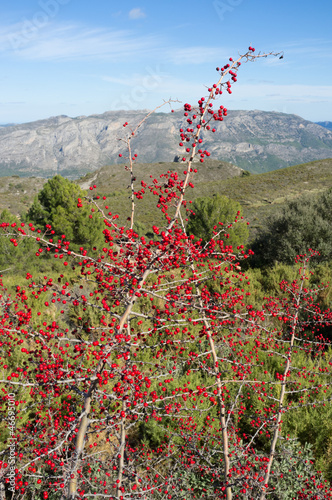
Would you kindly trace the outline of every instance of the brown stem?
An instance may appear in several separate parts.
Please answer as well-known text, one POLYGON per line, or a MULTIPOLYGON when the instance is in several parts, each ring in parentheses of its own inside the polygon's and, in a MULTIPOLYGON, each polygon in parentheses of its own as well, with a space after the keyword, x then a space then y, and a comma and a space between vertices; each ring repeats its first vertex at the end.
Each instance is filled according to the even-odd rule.
POLYGON ((4 479, 3 481, 1 478, 0 485, 0 500, 6 500, 5 493, 4 479))
POLYGON ((295 339, 296 326, 298 321, 299 307, 303 286, 306 266, 304 264, 302 271, 302 276, 301 284, 296 303, 296 312, 293 319, 291 327, 291 338, 290 345, 281 385, 281 391, 279 399, 279 404, 277 414, 277 419, 270 448, 269 459, 262 489, 260 500, 265 500, 271 472, 271 469, 275 453, 276 446, 278 441, 280 430, 281 421, 283 410, 283 406, 286 390, 286 383, 287 377, 290 371, 291 365, 291 357, 295 339))
POLYGON ((125 417, 126 416, 122 417, 121 426, 120 441, 120 445, 119 456, 120 454, 119 463, 119 467, 117 483, 117 488, 116 493, 117 499, 120 499, 121 493, 121 489, 122 481, 124 466, 124 462, 125 440, 125 417))
MULTIPOLYGON (((106 362, 103 358, 99 362, 92 378, 92 382, 84 402, 84 410, 77 435, 74 454, 71 468, 70 477, 68 500, 74 500, 77 489, 77 469, 84 446, 85 438, 89 423, 89 415, 91 407, 92 398, 97 385, 97 374, 101 373, 105 366, 106 362)), ((128 305, 119 322, 119 332, 121 332, 133 308, 136 299, 134 296, 128 305)), ((144 273, 141 279, 141 284, 145 281, 150 272, 150 268, 144 272, 144 273)))
MULTIPOLYGON (((218 360, 212 335, 208 333, 208 339, 210 347, 212 353, 214 368, 215 376, 217 384, 219 408, 220 414, 220 421, 222 432, 223 460, 224 458, 224 480, 226 488, 226 500, 232 500, 232 493, 231 486, 228 485, 229 479, 229 471, 230 467, 229 456, 229 446, 225 413, 225 407, 224 403, 222 399, 222 386, 219 373, 218 364, 218 360)), ((211 329, 204 313, 204 319, 203 319, 205 327, 208 331, 211 329)), ((199 288, 197 288, 198 296, 199 296, 202 309, 203 307, 201 296, 199 288)))
POLYGON ((130 171, 131 179, 130 177, 131 197, 131 211, 130 224, 130 228, 132 231, 134 223, 135 207, 134 185, 134 181, 133 164, 132 154, 130 140, 128 140, 127 144, 128 148, 128 152, 130 164, 130 171))
POLYGON ((93 383, 90 388, 88 394, 85 399, 84 404, 84 411, 83 416, 81 419, 79 430, 76 440, 75 449, 73 456, 73 461, 71 470, 68 495, 68 499, 73 500, 75 499, 77 488, 77 470, 81 455, 83 451, 85 438, 89 423, 89 418, 90 408, 92 397, 93 388, 95 384, 93 383))
POLYGON ((229 458, 229 447, 227 429, 225 413, 225 407, 224 403, 222 399, 222 385, 220 379, 218 375, 218 361, 215 349, 214 341, 211 335, 209 335, 209 342, 212 353, 214 364, 214 369, 216 377, 218 392, 218 397, 220 416, 220 422, 222 430, 223 453, 224 465, 224 479, 226 487, 226 500, 232 500, 232 493, 231 486, 228 486, 230 465, 229 458))

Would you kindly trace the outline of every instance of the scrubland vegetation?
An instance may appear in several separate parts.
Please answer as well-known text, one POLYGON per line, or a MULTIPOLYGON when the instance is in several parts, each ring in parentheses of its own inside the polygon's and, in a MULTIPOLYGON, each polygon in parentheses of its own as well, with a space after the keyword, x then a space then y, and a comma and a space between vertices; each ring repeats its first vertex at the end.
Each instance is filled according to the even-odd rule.
POLYGON ((134 137, 141 125, 124 123, 124 165, 117 167, 128 177, 126 182, 106 177, 106 169, 90 176, 95 179, 87 191, 58 175, 46 182, 20 219, 5 209, 0 216, 0 264, 1 277, 0 378, 2 393, 0 405, 0 480, 7 498, 28 499, 183 499, 332 499, 331 338, 332 334, 331 289, 332 190, 327 189, 328 161, 321 161, 321 178, 312 179, 309 166, 292 167, 273 173, 222 180, 213 175, 204 182, 204 168, 209 152, 201 148, 200 130, 213 131, 213 122, 227 117, 227 109, 215 106, 216 99, 236 81, 241 61, 254 61, 258 57, 251 46, 245 55, 218 68, 218 80, 194 106, 184 104, 185 125, 179 132, 184 149, 182 161, 165 169, 162 164, 151 173, 151 166, 139 167, 134 137), (245 217, 257 219, 252 233, 245 217), (313 193, 302 196, 303 184, 313 193))

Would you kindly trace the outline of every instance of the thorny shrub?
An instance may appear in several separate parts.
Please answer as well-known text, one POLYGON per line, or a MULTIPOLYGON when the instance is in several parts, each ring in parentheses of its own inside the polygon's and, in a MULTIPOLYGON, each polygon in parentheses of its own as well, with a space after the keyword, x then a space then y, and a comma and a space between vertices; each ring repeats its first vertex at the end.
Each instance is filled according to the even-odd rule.
POLYGON ((35 241, 37 256, 51 255, 63 263, 63 273, 57 277, 26 274, 25 286, 17 285, 16 293, 10 294, 3 285, 1 296, 1 428, 4 439, 0 454, 1 478, 10 499, 84 499, 96 497, 110 499, 169 499, 236 498, 247 499, 284 498, 287 491, 302 499, 331 498, 331 489, 318 473, 304 467, 302 477, 289 482, 285 473, 285 458, 291 448, 284 445, 283 422, 289 413, 305 407, 323 406, 331 402, 329 347, 318 331, 331 322, 331 312, 320 308, 316 298, 319 290, 311 289, 310 259, 316 254, 313 250, 297 258, 298 278, 292 282, 282 281, 278 297, 267 297, 258 309, 250 304, 249 278, 241 269, 241 261, 250 257, 241 244, 236 249, 228 244, 227 236, 234 225, 246 223, 239 216, 227 224, 214 226, 212 239, 204 243, 186 232, 186 224, 191 212, 187 191, 194 187, 195 174, 209 154, 204 148, 204 135, 215 132, 214 124, 228 116, 225 106, 213 107, 224 91, 229 93, 242 63, 273 54, 256 54, 253 47, 244 54, 217 69, 218 79, 196 105, 184 104, 185 125, 179 130, 183 164, 176 163, 177 170, 165 172, 159 178, 141 179, 134 168, 138 155, 133 148, 136 132, 148 117, 134 127, 124 123, 127 166, 131 193, 127 225, 120 226, 115 206, 102 206, 102 197, 92 194, 97 186, 91 186, 91 197, 78 199, 78 208, 89 204, 92 218, 103 220, 104 245, 89 252, 82 247, 74 252, 65 235, 54 241, 54 230, 48 225, 44 231, 19 221, 1 224, 2 234, 16 247, 25 237, 35 241), (150 192, 156 197, 156 211, 161 211, 165 222, 163 227, 152 226, 153 238, 138 235, 134 230, 136 205, 150 192), (15 428, 7 416, 10 399, 14 400, 15 428))

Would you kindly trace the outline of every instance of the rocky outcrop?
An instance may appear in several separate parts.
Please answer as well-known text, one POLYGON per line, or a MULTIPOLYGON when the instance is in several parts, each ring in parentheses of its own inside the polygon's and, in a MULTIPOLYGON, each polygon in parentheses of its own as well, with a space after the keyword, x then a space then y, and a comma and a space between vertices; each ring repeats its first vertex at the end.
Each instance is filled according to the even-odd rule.
MULTIPOLYGON (((74 118, 59 116, 24 124, 0 128, 0 175, 12 175, 50 177, 58 173, 73 180, 88 172, 92 172, 104 165, 120 162, 119 153, 125 154, 124 143, 120 140, 128 130, 123 128, 123 123, 127 122, 134 127, 145 115, 145 111, 112 111, 100 115, 82 116, 74 118)), ((211 152, 211 158, 228 161, 252 172, 262 172, 319 159, 332 157, 332 132, 326 128, 305 120, 298 116, 274 112, 250 111, 229 111, 225 121, 216 123, 216 134, 203 133, 203 146, 211 152)), ((179 111, 174 113, 157 113, 151 116, 140 129, 132 144, 140 162, 173 161, 176 155, 183 155, 179 143, 178 130, 183 122, 183 113, 179 111)))

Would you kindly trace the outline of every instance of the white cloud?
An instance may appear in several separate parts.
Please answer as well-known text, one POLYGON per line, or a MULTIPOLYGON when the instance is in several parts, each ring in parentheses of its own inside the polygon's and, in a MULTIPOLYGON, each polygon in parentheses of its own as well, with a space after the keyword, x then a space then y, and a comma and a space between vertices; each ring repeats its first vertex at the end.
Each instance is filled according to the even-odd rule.
POLYGON ((232 98, 228 100, 228 96, 223 95, 225 101, 223 104, 227 103, 230 109, 268 110, 299 115, 309 120, 318 121, 323 116, 327 117, 331 114, 330 110, 332 102, 332 85, 316 85, 314 93, 312 86, 304 84, 269 84, 263 83, 251 84, 245 83, 233 88, 232 98))
MULTIPOLYGON (((278 41, 275 45, 278 51, 282 52, 283 56, 282 65, 290 65, 299 69, 300 68, 305 71, 305 67, 309 71, 314 59, 316 63, 320 59, 330 60, 332 56, 332 46, 331 39, 309 39, 301 39, 293 41, 278 41)), ((265 64, 269 66, 280 64, 279 57, 265 59, 265 64)))
POLYGON ((138 109, 147 108, 151 109, 165 100, 172 99, 176 101, 173 105, 175 109, 181 107, 182 100, 188 100, 188 102, 193 102, 197 100, 197 96, 206 95, 206 87, 200 83, 196 83, 188 79, 174 76, 159 69, 158 66, 146 69, 146 74, 129 74, 120 78, 109 76, 102 77, 103 80, 126 87, 126 91, 119 92, 116 103, 113 101, 112 105, 116 105, 115 109, 124 109, 123 104, 127 104, 125 109, 138 109), (140 98, 145 95, 144 101, 136 98, 140 98), (130 91, 127 91, 128 87, 130 87, 130 91))
POLYGON ((287 100, 292 101, 296 99, 307 103, 316 102, 317 98, 322 99, 320 98, 332 99, 332 85, 315 85, 314 91, 312 85, 300 84, 280 84, 259 83, 255 84, 243 84, 236 88, 234 86, 234 98, 243 98, 249 95, 252 99, 260 97, 263 100, 270 100, 271 98, 282 101, 287 100))
POLYGON ((112 83, 118 84, 122 86, 130 86, 132 85, 131 81, 129 77, 124 77, 122 78, 110 76, 104 76, 103 75, 102 80, 107 82, 112 83))
POLYGON ((146 15, 142 10, 141 8, 133 8, 129 13, 129 18, 134 20, 137 19, 145 18, 146 16, 146 15))
POLYGON ((105 81, 127 87, 142 87, 143 89, 150 90, 154 89, 160 86, 162 82, 167 76, 158 65, 153 65, 144 67, 145 73, 129 73, 128 75, 116 76, 106 75, 102 77, 102 80, 105 81))
POLYGON ((99 28, 91 29, 75 25, 54 25, 50 27, 33 30, 28 33, 18 24, 6 29, 0 27, 0 46, 5 47, 7 51, 10 49, 19 56, 27 60, 66 60, 96 58, 110 59, 114 61, 120 61, 126 58, 137 57, 144 52, 144 58, 148 54, 157 53, 161 41, 154 35, 136 36, 130 31, 121 30, 113 31, 99 28))
POLYGON ((174 48, 173 50, 169 52, 168 56, 171 61, 172 62, 177 65, 190 64, 203 64, 211 62, 213 63, 220 62, 220 65, 224 64, 228 59, 226 50, 223 50, 218 47, 210 47, 197 46, 193 47, 189 47, 181 49, 174 48))
MULTIPOLYGON (((177 65, 197 65, 209 63, 223 65, 228 59, 228 54, 226 50, 219 47, 211 47, 198 46, 181 48, 177 47, 170 47, 164 39, 157 34, 137 35, 131 30, 109 30, 105 28, 91 28, 74 24, 61 24, 49 23, 47 27, 27 26, 19 22, 10 26, 0 28, 0 53, 7 53, 11 56, 14 54, 22 59, 34 61, 71 60, 105 59, 115 62, 141 57, 146 61, 148 56, 177 65)), ((133 9, 131 12, 133 16, 137 16, 141 13, 140 9, 133 9)))

